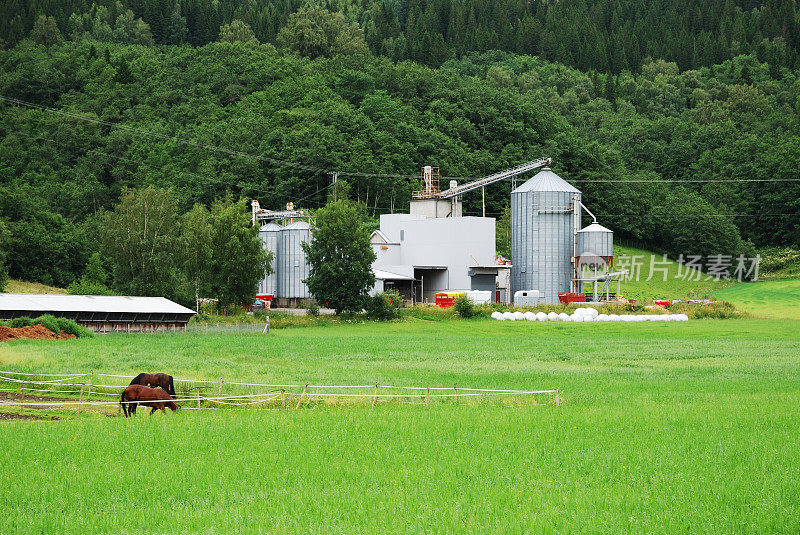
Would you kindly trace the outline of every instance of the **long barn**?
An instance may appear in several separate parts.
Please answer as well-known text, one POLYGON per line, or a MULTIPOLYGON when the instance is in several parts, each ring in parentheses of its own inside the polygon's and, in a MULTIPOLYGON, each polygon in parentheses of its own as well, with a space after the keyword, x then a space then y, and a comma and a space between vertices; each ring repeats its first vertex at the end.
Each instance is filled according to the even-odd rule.
POLYGON ((0 293, 0 320, 5 321, 20 317, 34 318, 44 314, 71 319, 88 328, 100 333, 115 332, 149 332, 183 330, 195 312, 166 298, 158 297, 103 296, 85 295, 29 294, 0 293))

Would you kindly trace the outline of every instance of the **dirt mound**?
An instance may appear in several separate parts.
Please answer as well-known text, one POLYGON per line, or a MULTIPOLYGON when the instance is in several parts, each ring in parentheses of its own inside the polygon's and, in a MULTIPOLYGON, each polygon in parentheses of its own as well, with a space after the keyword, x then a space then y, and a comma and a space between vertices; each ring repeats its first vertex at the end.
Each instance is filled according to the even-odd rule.
POLYGON ((21 339, 44 339, 48 340, 69 339, 75 338, 74 335, 67 334, 62 331, 60 335, 57 335, 47 328, 39 324, 29 326, 20 328, 15 328, 0 326, 0 342, 5 341, 21 339))

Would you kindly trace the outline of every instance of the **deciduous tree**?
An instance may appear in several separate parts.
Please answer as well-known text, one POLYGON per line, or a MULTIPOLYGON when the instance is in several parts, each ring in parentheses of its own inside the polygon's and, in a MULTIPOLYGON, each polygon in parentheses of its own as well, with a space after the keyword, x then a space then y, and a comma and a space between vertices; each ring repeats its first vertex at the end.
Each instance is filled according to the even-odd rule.
POLYGON ((344 201, 336 201, 320 209, 315 215, 311 242, 302 244, 310 267, 309 276, 305 281, 311 293, 320 304, 334 309, 337 314, 343 312, 357 312, 362 309, 366 298, 375 281, 371 266, 376 256, 370 245, 368 232, 361 223, 358 212, 351 203, 344 201))

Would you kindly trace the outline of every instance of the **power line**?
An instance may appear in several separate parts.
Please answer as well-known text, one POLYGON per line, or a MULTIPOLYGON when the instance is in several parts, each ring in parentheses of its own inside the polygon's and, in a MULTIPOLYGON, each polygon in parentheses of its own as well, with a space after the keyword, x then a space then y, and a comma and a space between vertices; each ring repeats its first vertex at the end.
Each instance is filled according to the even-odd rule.
MULTIPOLYGON (((258 160, 277 166, 291 167, 298 169, 326 174, 337 171, 342 175, 365 178, 418 178, 418 175, 408 175, 384 173, 370 173, 333 170, 257 155, 204 143, 200 143, 175 136, 171 136, 148 130, 106 121, 93 117, 37 104, 14 98, 0 96, 1 100, 20 106, 28 107, 76 119, 149 136, 164 140, 171 141, 208 150, 225 153, 240 157, 258 160)), ((655 180, 637 179, 570 179, 569 182, 582 183, 640 183, 644 184, 675 183, 695 184, 704 183, 750 183, 773 182, 800 182, 800 177, 794 178, 744 179, 669 179, 663 178, 655 180)), ((446 180, 476 180, 471 177, 462 177, 442 176, 446 180)))
MULTIPOLYGON (((37 104, 14 98, 0 96, 1 100, 20 106, 28 107, 76 119, 153 137, 164 140, 171 141, 208 150, 225 153, 239 157, 255 159, 277 166, 289 167, 314 172, 330 174, 333 170, 257 155, 204 143, 193 141, 148 130, 106 121, 93 117, 37 104)), ((337 170, 341 173, 349 176, 371 178, 418 178, 417 175, 408 175, 384 173, 375 173, 353 172, 337 170)), ((442 177, 443 179, 466 180, 473 180, 468 177, 442 177)))
MULTIPOLYGON (((207 182, 212 182, 216 185, 228 185, 221 181, 210 176, 182 170, 169 169, 165 166, 159 167, 137 160, 128 158, 103 151, 97 148, 86 150, 86 154, 93 152, 109 157, 155 170, 173 172, 197 178, 207 182)), ((769 213, 747 214, 713 214, 705 212, 693 212, 685 216, 694 216, 721 217, 725 218, 734 217, 772 218, 770 217, 797 217, 796 213, 769 213)), ((43 136, 35 136, 20 130, 8 130, 11 132, 20 134, 34 140, 40 140, 68 147, 67 143, 43 136)), ((596 213, 596 217, 603 218, 635 217, 645 214, 605 213, 596 213)), ((327 190, 334 185, 330 183, 305 196, 292 202, 299 203, 327 190)), ((233 185, 242 189, 248 189, 261 193, 273 193, 247 184, 235 183, 233 185)), ((372 209, 382 211, 391 210, 391 207, 383 206, 373 206, 372 209)), ((491 216, 501 216, 502 212, 485 212, 491 216)), ((473 212, 465 211, 468 216, 473 212)), ((662 206, 654 208, 668 208, 662 206)))
MULTIPOLYGON (((249 190, 265 194, 271 194, 275 192, 258 188, 248 184, 244 184, 237 182, 230 184, 222 180, 207 175, 203 175, 189 171, 168 168, 167 166, 156 166, 141 161, 110 153, 103 151, 98 148, 94 148, 86 151, 86 155, 93 152, 102 155, 139 166, 156 170, 184 175, 200 179, 215 186, 234 186, 244 190, 249 190)), ((70 144, 43 136, 35 136, 20 130, 10 130, 9 132, 17 133, 34 140, 41 140, 66 147, 70 144)), ((300 202, 313 196, 329 187, 329 185, 314 192, 294 202, 300 202)))

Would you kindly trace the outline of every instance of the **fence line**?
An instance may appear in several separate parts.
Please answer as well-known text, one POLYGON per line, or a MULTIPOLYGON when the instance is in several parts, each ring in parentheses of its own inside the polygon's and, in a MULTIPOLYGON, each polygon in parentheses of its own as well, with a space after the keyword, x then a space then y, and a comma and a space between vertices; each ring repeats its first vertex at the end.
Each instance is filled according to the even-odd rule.
MULTIPOLYGON (((303 388, 358 389, 375 388, 375 383, 360 385, 326 385, 257 383, 229 381, 225 380, 223 384, 243 386, 255 386, 281 388, 303 388)), ((459 390, 479 392, 494 392, 528 394, 547 393, 552 391, 537 391, 513 389, 488 389, 459 387, 459 390)), ((54 384, 49 381, 27 381, 5 377, 4 374, 32 375, 44 375, 46 374, 12 372, 0 371, 0 379, 12 382, 34 384, 54 384)), ((397 386, 380 384, 380 389, 432 390, 455 390, 452 387, 397 386)), ((181 379, 175 377, 174 382, 204 383, 218 385, 220 380, 181 379)), ((134 375, 123 375, 95 373, 96 376, 123 378, 134 378, 134 375)), ((127 385, 115 385, 93 384, 92 387, 113 388, 119 388, 127 385)), ((87 373, 81 375, 67 374, 71 376, 60 381, 91 375, 87 373)), ((60 383, 66 386, 80 386, 82 383, 60 383)))
MULTIPOLYGON (((378 401, 394 401, 405 404, 428 405, 431 398, 447 398, 505 396, 529 396, 543 394, 551 394, 555 405, 560 405, 559 389, 539 390, 501 389, 450 387, 431 387, 384 385, 377 383, 362 385, 324 385, 256 383, 219 380, 185 379, 174 379, 178 382, 200 384, 219 385, 218 396, 200 395, 200 387, 193 388, 197 393, 164 401, 185 404, 190 403, 198 406, 181 408, 198 410, 211 407, 200 407, 201 402, 234 407, 243 407, 261 404, 280 399, 285 409, 287 396, 297 398, 296 409, 306 402, 328 398, 372 399, 372 406, 378 401), (279 388, 266 393, 222 395, 223 384, 241 386, 279 388), (371 389, 370 393, 340 392, 345 389, 371 389), (286 388, 302 388, 302 392, 289 392, 286 388), (312 390, 324 389, 329 391, 317 392, 312 390), (401 392, 386 392, 386 390, 397 390, 401 392), (402 393, 403 391, 414 391, 414 393, 402 393)), ((33 388, 29 385, 60 387, 81 387, 79 400, 37 401, 0 400, 0 406, 37 407, 76 407, 79 415, 82 406, 114 406, 128 404, 142 404, 140 401, 121 402, 116 400, 100 401, 90 401, 91 395, 118 396, 119 389, 123 389, 128 385, 93 384, 94 376, 133 379, 133 375, 106 374, 100 373, 44 374, 6 371, 0 371, 0 380, 19 385, 19 389, 0 389, 0 392, 35 392, 79 395, 77 390, 52 390, 44 388, 33 388), (84 401, 84 388, 87 383, 70 383, 64 382, 90 376, 89 391, 84 401), (44 381, 34 380, 39 377, 61 377, 57 379, 44 381), (99 391, 99 388, 116 389, 115 393, 99 391), (10 375, 29 377, 23 378, 7 377, 10 375)))

